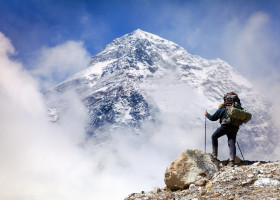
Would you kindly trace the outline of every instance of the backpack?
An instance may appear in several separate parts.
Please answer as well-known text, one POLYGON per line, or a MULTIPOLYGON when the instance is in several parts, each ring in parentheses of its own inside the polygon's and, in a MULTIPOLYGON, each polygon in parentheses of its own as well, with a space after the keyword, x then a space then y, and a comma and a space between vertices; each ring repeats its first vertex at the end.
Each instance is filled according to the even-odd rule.
POLYGON ((226 93, 224 96, 224 107, 226 110, 226 117, 227 118, 223 119, 221 124, 230 124, 235 126, 239 126, 243 124, 243 123, 247 123, 251 118, 252 117, 251 113, 244 111, 241 105, 240 99, 239 98, 237 94, 233 92, 229 92, 231 93, 226 93))

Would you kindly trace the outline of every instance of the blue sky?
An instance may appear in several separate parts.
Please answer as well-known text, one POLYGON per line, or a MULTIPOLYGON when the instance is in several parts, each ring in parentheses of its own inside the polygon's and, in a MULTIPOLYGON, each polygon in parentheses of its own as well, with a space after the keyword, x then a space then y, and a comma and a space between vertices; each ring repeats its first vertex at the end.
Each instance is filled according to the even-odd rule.
MULTIPOLYGON (((101 51, 114 39, 139 28, 158 35, 182 46, 189 52, 209 59, 220 58, 228 62, 244 75, 251 80, 264 74, 269 76, 273 70, 279 71, 279 52, 280 40, 280 2, 276 0, 260 1, 248 0, 249 1, 233 0, 162 0, 65 0, 0 0, 0 32, 10 39, 16 51, 15 59, 22 63, 26 69, 33 70, 39 67, 37 58, 41 56, 42 49, 52 48, 70 41, 82 42, 82 46, 91 57, 101 51), (263 58, 259 61, 253 61, 258 53, 263 58), (238 54, 243 51, 242 56, 238 54)), ((279 81, 279 76, 273 78, 279 81)), ((58 78, 57 82, 63 80, 58 78)))

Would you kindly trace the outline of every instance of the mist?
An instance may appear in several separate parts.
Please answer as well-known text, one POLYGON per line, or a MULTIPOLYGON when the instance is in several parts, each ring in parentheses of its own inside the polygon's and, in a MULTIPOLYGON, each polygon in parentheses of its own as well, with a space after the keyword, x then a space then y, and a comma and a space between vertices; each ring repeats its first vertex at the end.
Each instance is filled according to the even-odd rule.
POLYGON ((32 67, 31 72, 32 76, 37 78, 40 84, 40 88, 46 90, 63 81, 75 73, 85 68, 89 64, 90 56, 87 50, 86 50, 82 41, 75 41, 70 40, 52 47, 43 47, 37 54, 36 58, 34 58, 30 64, 32 67))
POLYGON ((164 187, 164 172, 171 162, 184 150, 188 148, 194 148, 203 149, 204 128, 203 121, 203 111, 196 112, 196 105, 201 97, 195 95, 194 91, 180 83, 176 84, 173 76, 160 80, 155 79, 150 91, 146 95, 154 101, 159 103, 160 112, 155 123, 145 122, 139 135, 129 130, 119 130, 102 133, 109 136, 110 140, 103 142, 96 141, 94 137, 88 138, 85 132, 84 127, 88 119, 86 109, 77 95, 73 92, 68 94, 69 104, 69 109, 61 119, 59 123, 52 123, 49 119, 47 106, 41 93, 40 85, 30 72, 24 70, 24 66, 10 57, 15 51, 11 41, 1 33, 0 38, 0 68, 1 72, 0 87, 0 109, 1 113, 0 124, 1 131, 0 136, 0 158, 1 162, 0 171, 1 199, 41 199, 124 199, 129 193, 152 189, 156 187, 164 187), (195 118, 201 119, 192 127, 186 127, 186 120, 195 120, 195 118), (158 80, 165 89, 157 91, 158 80), (189 113, 197 113, 190 117, 189 113), (162 103, 169 106, 164 108, 162 103))

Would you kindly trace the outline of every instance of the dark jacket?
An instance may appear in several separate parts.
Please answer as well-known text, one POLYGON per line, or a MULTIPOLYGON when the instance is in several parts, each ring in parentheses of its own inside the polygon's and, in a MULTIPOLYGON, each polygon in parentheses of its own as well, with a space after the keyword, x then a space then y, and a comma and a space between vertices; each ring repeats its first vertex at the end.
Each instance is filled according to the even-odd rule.
POLYGON ((216 121, 216 120, 220 119, 220 124, 222 121, 222 120, 226 118, 226 110, 225 108, 221 108, 219 109, 212 115, 211 116, 208 112, 206 115, 207 118, 212 121, 216 121))

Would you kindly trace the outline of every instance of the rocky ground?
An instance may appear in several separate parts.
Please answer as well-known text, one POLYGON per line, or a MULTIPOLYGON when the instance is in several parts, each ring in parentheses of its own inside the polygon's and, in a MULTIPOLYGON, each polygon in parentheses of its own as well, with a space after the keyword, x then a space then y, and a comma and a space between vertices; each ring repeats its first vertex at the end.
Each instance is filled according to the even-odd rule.
POLYGON ((230 199, 235 200, 239 199, 254 200, 280 200, 280 161, 274 162, 250 162, 242 162, 233 167, 225 166, 226 162, 220 163, 220 169, 206 182, 204 186, 197 186, 191 183, 187 189, 172 191, 167 188, 157 188, 152 191, 148 192, 134 193, 129 195, 125 200, 188 200, 219 199, 230 199))

